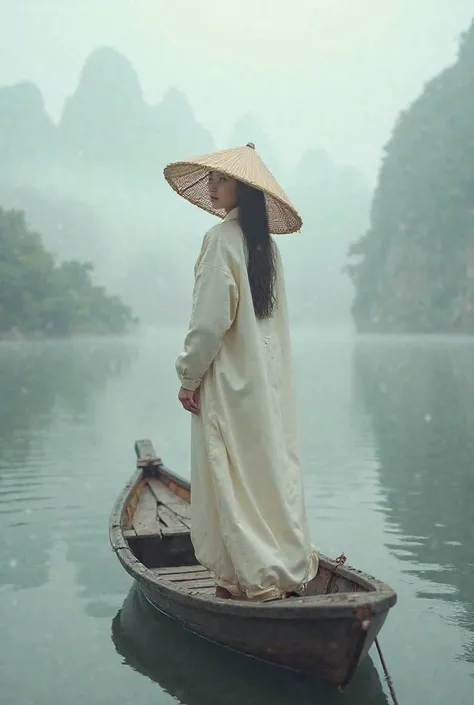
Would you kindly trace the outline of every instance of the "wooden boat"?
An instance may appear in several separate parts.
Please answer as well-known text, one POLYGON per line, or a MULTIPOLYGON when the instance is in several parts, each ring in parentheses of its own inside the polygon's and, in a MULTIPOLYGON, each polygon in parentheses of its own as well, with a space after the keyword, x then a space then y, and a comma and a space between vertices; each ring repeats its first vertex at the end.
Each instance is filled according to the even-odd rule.
POLYGON ((157 610, 146 599, 135 581, 117 613, 112 620, 110 635, 117 652, 121 657, 121 663, 157 683, 162 689, 184 705, 275 705, 294 701, 301 705, 341 705, 343 696, 346 705, 388 705, 389 701, 383 689, 383 682, 369 654, 357 671, 357 676, 344 696, 328 683, 246 657, 205 640, 183 628, 178 622, 157 610))
POLYGON ((365 658, 385 621, 389 610, 396 602, 396 594, 389 586, 360 571, 345 565, 342 558, 334 560, 320 556, 320 567, 317 575, 302 595, 284 600, 261 602, 219 599, 215 597, 215 584, 210 572, 197 562, 190 537, 190 510, 191 488, 188 482, 169 471, 156 454, 150 441, 144 440, 135 442, 137 470, 118 498, 111 514, 109 529, 111 545, 123 567, 137 582, 142 592, 151 604, 195 633, 218 644, 267 662, 317 677, 343 688, 351 681, 359 665, 365 658))

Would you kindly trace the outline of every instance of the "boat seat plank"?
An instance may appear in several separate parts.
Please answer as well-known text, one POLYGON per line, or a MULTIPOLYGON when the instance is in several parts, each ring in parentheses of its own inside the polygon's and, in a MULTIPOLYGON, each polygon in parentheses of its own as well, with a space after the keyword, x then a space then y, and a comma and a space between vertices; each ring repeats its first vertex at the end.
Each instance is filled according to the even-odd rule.
POLYGON ((189 529, 183 525, 175 527, 169 527, 162 524, 161 527, 161 535, 164 537, 169 537, 178 536, 189 535, 189 529))
MULTIPOLYGON (((187 532, 189 533, 191 528, 191 520, 180 516, 178 517, 181 523, 187 528, 187 532)), ((174 510, 174 505, 173 507, 169 507, 173 512, 174 510)))
POLYGON ((188 566, 166 567, 152 569, 153 573, 157 574, 164 580, 172 584, 181 590, 197 592, 205 591, 205 594, 214 594, 215 590, 215 581, 208 569, 200 565, 188 566))
POLYGON ((171 508, 173 512, 183 519, 190 519, 190 505, 182 498, 173 493, 163 482, 156 478, 148 478, 147 483, 159 504, 163 504, 171 508))
POLYGON ((191 573, 168 574, 161 576, 166 580, 171 582, 180 583, 187 583, 188 581, 199 580, 212 579, 211 574, 207 571, 198 571, 191 573))
POLYGON ((191 509, 189 504, 183 501, 179 503, 167 503, 167 507, 168 506, 183 520, 190 521, 191 517, 191 509))
POLYGON ((215 582, 211 577, 206 579, 198 580, 191 580, 180 583, 176 582, 173 583, 174 586, 186 591, 201 588, 213 588, 215 591, 215 582))
POLYGON ((214 597, 215 595, 215 591, 216 589, 214 584, 213 586, 197 588, 190 590, 190 593, 198 595, 205 595, 214 597))
POLYGON ((168 574, 182 574, 198 572, 207 572, 207 570, 203 565, 197 564, 198 565, 193 565, 170 567, 164 567, 154 568, 153 572, 164 577, 168 574))
POLYGON ((169 507, 161 504, 157 506, 157 513, 160 520, 164 525, 161 530, 163 535, 176 535, 189 533, 189 529, 169 507))
POLYGON ((132 526, 138 537, 153 536, 160 536, 162 532, 157 512, 157 506, 155 498, 149 487, 145 486, 140 493, 139 500, 132 518, 132 526))

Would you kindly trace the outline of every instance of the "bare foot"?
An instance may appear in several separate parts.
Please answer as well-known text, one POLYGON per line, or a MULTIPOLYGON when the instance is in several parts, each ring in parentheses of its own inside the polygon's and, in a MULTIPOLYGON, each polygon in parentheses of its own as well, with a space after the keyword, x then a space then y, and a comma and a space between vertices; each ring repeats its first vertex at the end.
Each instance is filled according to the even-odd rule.
POLYGON ((233 599, 233 597, 231 593, 225 588, 220 586, 216 586, 216 591, 215 595, 217 598, 226 599, 233 599))

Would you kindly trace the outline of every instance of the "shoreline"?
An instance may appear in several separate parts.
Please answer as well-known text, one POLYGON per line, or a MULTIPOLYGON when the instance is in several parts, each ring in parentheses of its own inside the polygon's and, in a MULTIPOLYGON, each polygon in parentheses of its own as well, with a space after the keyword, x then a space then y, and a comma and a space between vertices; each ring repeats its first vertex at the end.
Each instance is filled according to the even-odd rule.
POLYGON ((140 329, 129 330, 119 333, 113 333, 109 331, 99 330, 91 330, 76 332, 69 335, 59 336, 49 335, 43 331, 38 331, 26 333, 14 328, 7 331, 0 331, 0 343, 25 342, 60 342, 85 339, 90 338, 119 338, 123 339, 140 335, 140 329))

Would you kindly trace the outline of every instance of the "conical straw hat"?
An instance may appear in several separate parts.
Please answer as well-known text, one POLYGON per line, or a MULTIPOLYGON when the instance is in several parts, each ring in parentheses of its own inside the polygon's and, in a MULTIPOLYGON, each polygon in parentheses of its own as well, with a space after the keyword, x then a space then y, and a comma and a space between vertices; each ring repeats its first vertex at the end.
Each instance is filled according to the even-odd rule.
POLYGON ((164 176, 173 189, 180 195, 198 207, 222 218, 226 215, 224 211, 215 209, 210 200, 208 190, 208 176, 211 171, 216 171, 243 182, 264 192, 269 223, 269 229, 272 234, 292 233, 301 229, 302 219, 274 177, 255 150, 254 144, 249 142, 246 146, 223 150, 190 159, 169 164, 164 171, 164 176))

